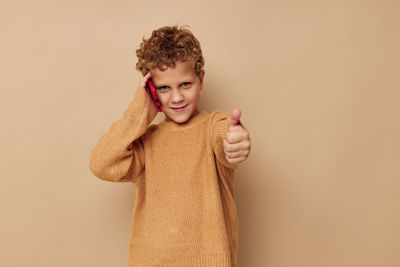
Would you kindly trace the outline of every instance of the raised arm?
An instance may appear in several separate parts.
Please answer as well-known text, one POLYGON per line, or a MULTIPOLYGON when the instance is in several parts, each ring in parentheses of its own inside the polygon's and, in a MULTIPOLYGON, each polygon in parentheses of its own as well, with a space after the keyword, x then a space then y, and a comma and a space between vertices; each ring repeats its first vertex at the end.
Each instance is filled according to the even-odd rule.
POLYGON ((126 182, 130 181, 135 183, 138 178, 143 174, 144 166, 144 155, 143 146, 141 138, 145 132, 148 126, 155 118, 157 111, 150 98, 144 88, 140 85, 136 91, 134 98, 125 111, 122 117, 111 125, 107 132, 103 134, 97 144, 93 149, 91 153, 89 166, 91 170, 99 179, 116 182, 126 182))

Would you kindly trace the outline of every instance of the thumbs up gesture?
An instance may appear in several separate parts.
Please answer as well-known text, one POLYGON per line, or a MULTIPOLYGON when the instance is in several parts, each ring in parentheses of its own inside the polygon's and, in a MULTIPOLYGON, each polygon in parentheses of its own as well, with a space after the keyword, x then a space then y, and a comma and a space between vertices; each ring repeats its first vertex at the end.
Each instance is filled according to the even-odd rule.
POLYGON ((225 137, 224 142, 224 150, 227 161, 232 164, 236 163, 240 163, 246 160, 249 154, 251 142, 250 141, 249 134, 243 127, 239 122, 241 115, 241 109, 234 109, 231 114, 228 125, 228 131, 225 137))

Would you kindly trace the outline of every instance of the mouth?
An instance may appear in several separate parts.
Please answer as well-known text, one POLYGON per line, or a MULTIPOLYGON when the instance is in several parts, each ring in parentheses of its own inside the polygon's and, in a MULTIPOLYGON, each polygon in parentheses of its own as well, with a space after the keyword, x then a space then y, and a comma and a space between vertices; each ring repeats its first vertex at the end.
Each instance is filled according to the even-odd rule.
POLYGON ((189 104, 179 107, 171 107, 172 110, 176 112, 179 112, 185 110, 188 105, 189 104))

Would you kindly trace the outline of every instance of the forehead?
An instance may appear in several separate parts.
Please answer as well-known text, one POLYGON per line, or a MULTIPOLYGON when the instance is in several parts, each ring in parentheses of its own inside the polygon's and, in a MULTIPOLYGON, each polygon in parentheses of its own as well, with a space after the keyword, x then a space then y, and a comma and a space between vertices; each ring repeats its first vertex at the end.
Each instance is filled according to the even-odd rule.
POLYGON ((179 82, 186 79, 191 79, 195 77, 195 73, 194 71, 193 64, 189 61, 181 62, 183 61, 178 61, 175 63, 175 67, 169 67, 163 71, 159 70, 161 69, 155 68, 151 70, 153 81, 157 83, 179 82))

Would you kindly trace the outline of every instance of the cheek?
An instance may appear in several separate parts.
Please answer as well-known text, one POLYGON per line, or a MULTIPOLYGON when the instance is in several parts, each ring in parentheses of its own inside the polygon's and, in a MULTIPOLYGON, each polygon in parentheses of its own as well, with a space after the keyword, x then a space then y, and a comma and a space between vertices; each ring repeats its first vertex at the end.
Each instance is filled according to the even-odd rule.
POLYGON ((191 93, 193 94, 188 95, 187 99, 191 102, 198 102, 200 97, 200 94, 196 92, 191 93))
POLYGON ((168 103, 168 98, 166 94, 158 94, 158 97, 160 101, 162 106, 163 106, 168 103))
POLYGON ((200 94, 197 94, 194 99, 193 101, 197 103, 195 104, 198 104, 200 99, 200 94))

